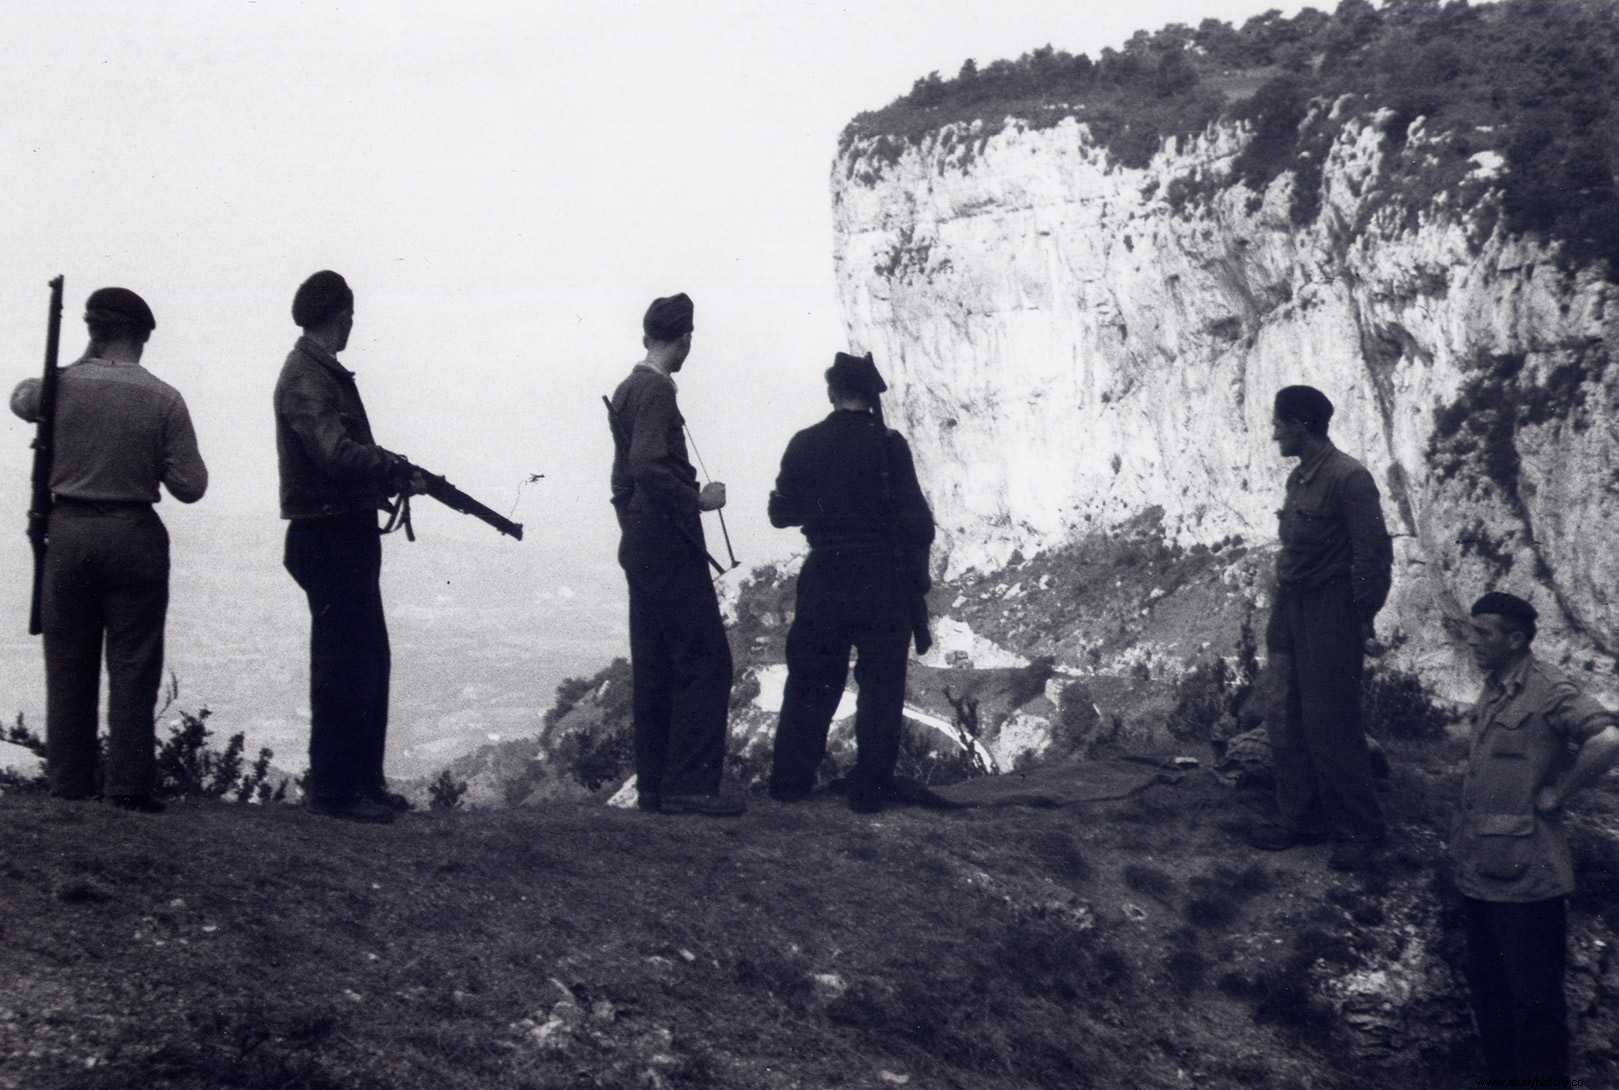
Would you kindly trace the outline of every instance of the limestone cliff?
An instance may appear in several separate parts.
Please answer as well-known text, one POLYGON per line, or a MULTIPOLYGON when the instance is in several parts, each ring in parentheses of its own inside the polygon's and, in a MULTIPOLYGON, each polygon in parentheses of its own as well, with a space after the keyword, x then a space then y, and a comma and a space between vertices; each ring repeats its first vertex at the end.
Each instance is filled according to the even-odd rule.
POLYGON ((1320 213, 1302 227, 1291 212, 1297 172, 1284 172, 1260 192, 1235 181, 1230 167, 1250 137, 1242 123, 1218 122, 1191 139, 1168 139, 1142 170, 1121 165, 1077 118, 1039 129, 1020 123, 955 123, 906 143, 868 136, 850 140, 833 165, 834 263, 850 344, 874 352, 891 386, 890 421, 909 435, 941 528, 947 570, 991 569, 1158 506, 1176 543, 1271 542, 1287 469, 1270 440, 1271 395, 1288 382, 1318 385, 1337 403, 1332 439, 1370 467, 1381 487, 1396 553, 1395 591, 1379 625, 1399 656, 1456 699, 1472 686, 1455 623, 1487 585, 1530 595, 1544 615, 1540 649, 1612 696, 1619 639, 1619 553, 1610 545, 1619 527, 1619 440, 1610 423, 1619 393, 1617 291, 1598 268, 1573 265, 1555 247, 1508 233, 1500 213, 1502 156, 1483 150, 1431 194, 1390 196, 1391 158, 1400 158, 1400 177, 1455 150, 1417 118, 1390 142, 1389 117, 1318 101, 1312 123, 1332 123, 1319 178, 1320 213))

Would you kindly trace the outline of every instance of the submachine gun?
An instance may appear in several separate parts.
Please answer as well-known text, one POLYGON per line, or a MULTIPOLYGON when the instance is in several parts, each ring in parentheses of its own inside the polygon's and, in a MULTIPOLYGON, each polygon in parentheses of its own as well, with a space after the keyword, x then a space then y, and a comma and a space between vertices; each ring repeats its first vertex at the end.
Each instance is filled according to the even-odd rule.
POLYGON ((410 512, 410 498, 413 493, 425 494, 453 510, 478 519, 501 533, 520 541, 523 536, 523 526, 504 517, 451 484, 445 477, 433 473, 392 452, 387 452, 392 460, 388 468, 388 479, 394 494, 389 519, 382 532, 388 533, 403 527, 408 540, 415 541, 410 512))
POLYGON ((59 345, 64 277, 60 275, 49 281, 50 295, 43 376, 40 384, 32 473, 31 501, 27 516, 27 534, 33 551, 33 574, 28 631, 31 636, 42 633, 42 599, 49 518, 53 506, 50 479, 53 463, 59 345))

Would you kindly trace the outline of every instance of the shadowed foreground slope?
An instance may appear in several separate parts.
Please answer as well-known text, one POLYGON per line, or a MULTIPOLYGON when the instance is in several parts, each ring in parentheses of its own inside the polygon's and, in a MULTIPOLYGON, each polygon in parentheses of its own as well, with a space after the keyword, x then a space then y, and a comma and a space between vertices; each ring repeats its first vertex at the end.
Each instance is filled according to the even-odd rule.
MULTIPOLYGON (((1172 776, 1129 761, 1099 761, 962 784, 948 792, 976 808, 855 817, 830 798, 787 808, 764 801, 737 821, 668 818, 574 802, 497 812, 411 814, 390 829, 337 824, 287 807, 181 804, 155 819, 13 793, 0 798, 0 1088, 528 1087, 1346 1087, 1419 1074, 1433 1088, 1460 1087, 1471 1064, 1444 905, 1428 866, 1438 847, 1422 811, 1397 802, 1403 845, 1380 875, 1346 880, 1324 869, 1325 848, 1257 860, 1223 831, 1250 821, 1256 799, 1199 770, 1172 776)), ((1614 1017, 1613 959, 1605 953, 1585 969, 1587 1031, 1614 1017)), ((1610 928, 1583 908, 1572 930, 1575 963, 1610 928)), ((1613 1056, 1587 1054, 1582 1068, 1602 1080, 1613 1074, 1613 1056)), ((1416 771, 1396 775, 1397 792, 1420 788, 1416 771)))

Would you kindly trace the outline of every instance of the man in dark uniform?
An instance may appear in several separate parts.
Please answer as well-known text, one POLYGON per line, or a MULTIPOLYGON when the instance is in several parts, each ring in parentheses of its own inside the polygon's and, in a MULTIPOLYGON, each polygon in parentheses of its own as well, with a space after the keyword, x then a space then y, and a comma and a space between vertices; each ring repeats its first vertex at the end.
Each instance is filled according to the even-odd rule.
POLYGON ((1531 603, 1508 593, 1492 592, 1481 596, 1471 608, 1470 644, 1475 662, 1487 677, 1472 715, 1473 735, 1458 819, 1449 844, 1457 887, 1464 899, 1471 1001, 1490 1086, 1564 1088, 1570 1085, 1564 973, 1566 961, 1566 898, 1576 887, 1562 809, 1568 796, 1593 783, 1619 760, 1619 728, 1613 714, 1579 690, 1562 671, 1537 659, 1530 650, 1538 618, 1531 603))
MULTIPOLYGON (((59 372, 50 488, 53 494, 43 583, 42 616, 47 683, 47 765, 52 795, 73 799, 94 795, 98 759, 97 714, 102 646, 107 650, 109 747, 102 796, 125 809, 153 813, 165 808, 155 797, 155 705, 161 679, 170 564, 168 532, 152 506, 160 500, 159 482, 179 501, 192 504, 203 496, 209 479, 183 397, 139 365, 155 323, 150 307, 136 293, 122 288, 101 288, 88 297, 85 316, 90 342, 82 358, 59 372)), ((32 378, 21 383, 12 396, 13 412, 33 423, 39 410, 40 381, 32 378)))
POLYGON ((732 660, 713 585, 709 578, 700 512, 724 507, 725 486, 715 481, 699 489, 687 452, 672 374, 681 369, 692 347, 694 305, 683 293, 653 301, 643 318, 645 357, 615 389, 609 407, 615 450, 611 476, 612 499, 622 534, 617 556, 628 581, 635 755, 639 807, 643 810, 728 816, 742 812, 741 802, 719 793, 726 748, 732 660))
POLYGON ((388 790, 383 772, 391 659, 379 581, 381 549, 377 515, 390 494, 410 484, 400 480, 403 460, 376 444, 353 375, 335 357, 346 347, 354 318, 354 297, 343 276, 325 269, 309 277, 296 291, 291 314, 303 332, 284 363, 274 393, 281 515, 288 523, 283 564, 307 596, 311 617, 310 707, 311 711, 309 809, 345 819, 384 823, 410 806, 403 797, 388 790))
POLYGON ((1363 867, 1386 837, 1385 820, 1373 788, 1371 758, 1362 726, 1360 692, 1364 653, 1374 638, 1374 618, 1386 600, 1391 584, 1392 551, 1374 478, 1359 462, 1336 449, 1326 433, 1334 409, 1326 395, 1309 386, 1288 386, 1276 394, 1272 436, 1283 456, 1301 460, 1287 478, 1285 503, 1281 511, 1277 593, 1267 629, 1267 649, 1285 696, 1278 714, 1268 715, 1280 825, 1254 830, 1250 843, 1264 850, 1279 850, 1332 837, 1336 843, 1328 865, 1347 870, 1363 867))
MULTIPOLYGON (((787 448, 767 512, 775 527, 801 526, 811 548, 798 578, 795 617, 787 638, 788 679, 776 736, 769 790, 772 797, 789 802, 809 795, 824 752, 831 719, 844 691, 851 649, 857 650, 857 764, 849 780, 849 806, 857 812, 878 812, 891 789, 900 740, 907 657, 912 631, 928 585, 928 554, 934 534, 933 517, 920 488, 905 438, 884 426, 879 395, 887 389, 869 354, 859 357, 839 352, 825 376, 833 412, 821 422, 794 435, 787 448)), ((925 615, 917 637, 926 640, 925 615)))

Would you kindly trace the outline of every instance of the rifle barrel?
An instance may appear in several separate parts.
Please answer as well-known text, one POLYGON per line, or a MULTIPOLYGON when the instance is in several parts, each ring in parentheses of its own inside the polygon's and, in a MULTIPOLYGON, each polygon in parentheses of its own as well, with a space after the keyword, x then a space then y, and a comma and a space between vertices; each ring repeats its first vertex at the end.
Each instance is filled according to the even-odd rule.
POLYGON ((33 552, 33 578, 30 603, 29 635, 40 635, 43 627, 42 602, 49 519, 53 504, 50 481, 54 458, 54 431, 62 300, 65 278, 60 274, 49 282, 50 296, 43 374, 40 387, 31 482, 31 499, 27 522, 27 532, 33 552))

